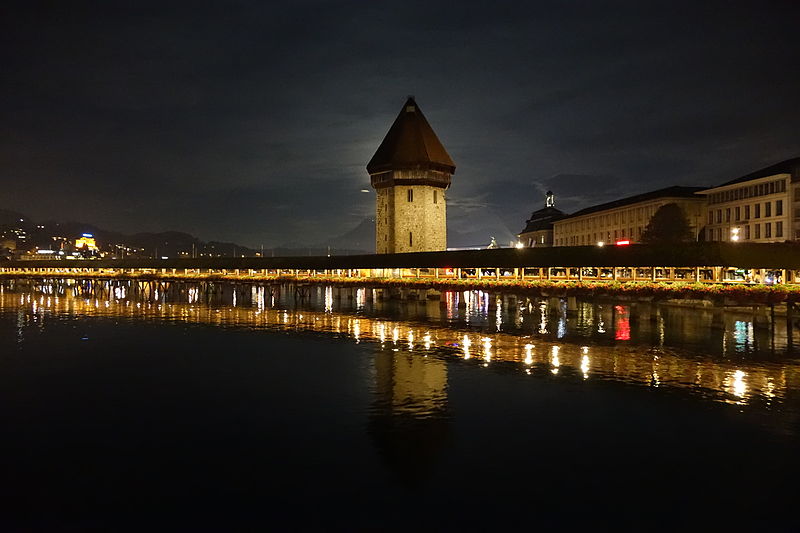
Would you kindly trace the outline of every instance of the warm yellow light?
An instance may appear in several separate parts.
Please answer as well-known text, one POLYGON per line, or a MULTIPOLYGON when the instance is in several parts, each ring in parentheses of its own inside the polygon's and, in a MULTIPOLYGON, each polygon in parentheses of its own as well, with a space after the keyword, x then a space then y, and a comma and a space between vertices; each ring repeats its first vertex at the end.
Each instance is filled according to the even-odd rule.
POLYGON ((83 236, 75 240, 75 247, 79 249, 81 248, 85 248, 92 251, 97 251, 96 240, 92 237, 83 236))
POLYGON ((531 365, 533 361, 532 354, 532 350, 535 346, 527 343, 524 348, 525 350, 525 361, 524 359, 525 364, 530 365, 531 365))
POLYGON ((734 395, 740 397, 744 397, 747 391, 747 386, 744 380, 746 373, 740 370, 736 370, 733 375, 733 382, 732 386, 734 395))

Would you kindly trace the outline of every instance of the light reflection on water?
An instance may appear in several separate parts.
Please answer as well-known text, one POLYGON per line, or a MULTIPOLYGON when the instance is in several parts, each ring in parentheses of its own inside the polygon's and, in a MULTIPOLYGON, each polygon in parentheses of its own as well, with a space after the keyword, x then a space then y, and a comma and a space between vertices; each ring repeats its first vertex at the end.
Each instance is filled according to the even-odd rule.
POLYGON ((635 308, 628 304, 599 304, 561 299, 540 300, 493 295, 479 291, 446 293, 440 301, 378 301, 374 290, 319 287, 300 297, 293 287, 214 284, 150 284, 142 282, 78 282, 63 280, 52 282, 6 282, 0 295, 0 311, 18 310, 18 328, 32 322, 43 327, 51 317, 66 316, 117 317, 323 333, 349 337, 358 342, 370 341, 397 352, 467 360, 486 367, 498 365, 527 374, 579 381, 605 380, 693 391, 720 402, 743 404, 757 400, 768 405, 783 402, 800 388, 800 365, 793 352, 792 338, 778 320, 773 330, 762 331, 740 316, 722 316, 722 329, 708 311, 659 307, 635 308))

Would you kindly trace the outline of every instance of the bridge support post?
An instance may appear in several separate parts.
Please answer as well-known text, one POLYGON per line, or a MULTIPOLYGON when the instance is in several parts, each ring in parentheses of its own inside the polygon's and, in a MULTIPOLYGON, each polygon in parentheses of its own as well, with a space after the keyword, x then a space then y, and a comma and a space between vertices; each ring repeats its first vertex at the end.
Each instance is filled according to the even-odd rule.
POLYGON ((573 315, 577 314, 578 308, 577 301, 577 297, 571 296, 566 298, 567 306, 567 315, 573 315))
POLYGON ((771 324, 771 316, 770 309, 766 306, 754 306, 753 311, 753 322, 754 328, 761 329, 768 329, 771 324))

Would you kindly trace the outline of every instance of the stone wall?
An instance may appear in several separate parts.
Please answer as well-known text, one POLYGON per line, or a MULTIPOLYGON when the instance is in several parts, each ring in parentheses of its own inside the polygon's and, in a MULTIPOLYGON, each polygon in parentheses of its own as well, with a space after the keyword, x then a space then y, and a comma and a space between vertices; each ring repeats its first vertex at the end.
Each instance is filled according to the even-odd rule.
POLYGON ((446 250, 446 210, 445 189, 427 185, 413 185, 409 186, 398 185, 376 190, 376 253, 395 253, 446 250), (409 200, 409 191, 413 192, 409 200))

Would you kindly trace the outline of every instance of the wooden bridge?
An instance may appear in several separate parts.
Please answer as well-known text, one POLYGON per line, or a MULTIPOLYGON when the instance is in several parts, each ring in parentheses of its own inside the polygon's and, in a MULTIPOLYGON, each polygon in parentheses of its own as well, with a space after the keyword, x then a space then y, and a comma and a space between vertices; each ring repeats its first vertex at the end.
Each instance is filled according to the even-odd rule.
POLYGON ((391 280, 416 279, 442 280, 478 280, 483 282, 548 280, 552 281, 625 282, 773 283, 800 284, 800 244, 693 243, 671 247, 634 245, 509 249, 343 256, 215 258, 42 260, 0 262, 0 277, 47 277, 185 279, 273 279, 277 277, 309 281, 332 279, 391 280))

